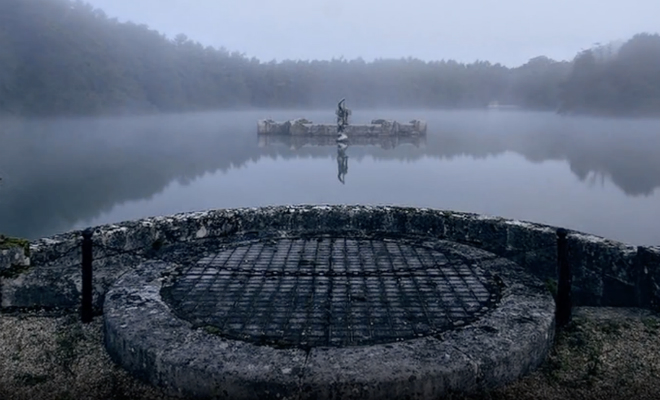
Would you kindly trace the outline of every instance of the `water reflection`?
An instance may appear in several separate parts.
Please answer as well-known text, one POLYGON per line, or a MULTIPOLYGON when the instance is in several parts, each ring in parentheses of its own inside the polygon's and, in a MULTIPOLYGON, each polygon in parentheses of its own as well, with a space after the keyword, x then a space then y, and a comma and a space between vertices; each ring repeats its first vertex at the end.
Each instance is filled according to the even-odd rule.
MULTIPOLYGON (((258 144, 261 148, 282 146, 291 150, 299 150, 306 147, 334 147, 337 143, 336 138, 331 136, 300 136, 278 135, 260 134, 258 137, 258 144)), ((411 145, 417 148, 422 148, 426 147, 426 136, 371 136, 373 137, 366 136, 362 137, 352 137, 348 139, 347 143, 352 146, 371 146, 378 147, 385 150, 391 150, 403 145, 411 145)))
MULTIPOLYGON (((609 181, 629 196, 652 196, 660 184, 660 123, 656 121, 612 121, 592 119, 567 119, 548 114, 426 113, 430 129, 426 138, 389 138, 370 143, 355 139, 347 149, 336 148, 335 138, 327 138, 328 142, 299 137, 255 137, 254 122, 264 117, 263 112, 199 114, 137 118, 66 121, 2 121, 0 156, 0 231, 33 238, 67 230, 80 221, 88 221, 122 203, 153 198, 173 182, 185 185, 217 171, 242 176, 248 168, 261 161, 282 159, 292 161, 307 159, 337 161, 337 179, 354 193, 364 189, 348 183, 356 179, 364 159, 400 163, 394 173, 405 175, 413 163, 424 159, 453 160, 468 156, 476 160, 503 157, 512 152, 520 154, 532 164, 555 160, 567 163, 573 175, 586 185, 603 185, 609 181), (351 165, 351 178, 347 181, 349 152, 351 165)), ((391 115, 396 119, 412 119, 419 115, 391 115)), ((421 183, 410 190, 424 192, 426 183, 421 183)), ((273 119, 288 119, 296 115, 283 113, 273 119)), ((324 113, 306 114, 316 121, 324 113)), ((502 184, 512 181, 510 176, 502 176, 502 184)), ((298 174, 293 167, 285 173, 298 174)), ((355 201, 371 198, 365 194, 355 201)), ((264 190, 263 198, 273 195, 264 190)), ((260 185, 256 180, 245 185, 260 185)), ((292 191, 289 198, 295 198, 296 192, 292 191)))
POLYGON ((341 183, 345 185, 345 176, 348 172, 348 157, 346 154, 346 150, 349 146, 345 143, 337 143, 337 154, 338 174, 338 178, 341 183))
MULTIPOLYGON (((260 148, 275 147, 282 146, 292 151, 298 152, 306 147, 337 147, 337 154, 336 158, 338 171, 337 178, 343 184, 345 184, 345 177, 348 172, 348 159, 347 150, 349 146, 373 146, 385 150, 391 150, 404 145, 411 145, 419 149, 426 147, 426 136, 375 136, 351 137, 347 141, 337 142, 336 138, 323 136, 294 136, 282 135, 260 134, 258 137, 258 144, 260 148)), ((361 152, 361 158, 365 153, 361 152)))

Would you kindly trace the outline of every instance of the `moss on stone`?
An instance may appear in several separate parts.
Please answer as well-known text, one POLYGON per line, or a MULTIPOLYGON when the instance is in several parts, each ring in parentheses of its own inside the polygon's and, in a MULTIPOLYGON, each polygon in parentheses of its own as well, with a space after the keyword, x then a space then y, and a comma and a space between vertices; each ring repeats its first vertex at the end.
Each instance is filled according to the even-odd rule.
POLYGON ((15 247, 19 247, 23 248, 26 256, 29 257, 30 255, 30 248, 29 241, 25 239, 11 237, 0 234, 0 249, 7 249, 15 247))
POLYGON ((207 325, 202 328, 207 332, 207 333, 215 335, 219 335, 222 333, 221 329, 220 329, 217 327, 209 325, 207 325))

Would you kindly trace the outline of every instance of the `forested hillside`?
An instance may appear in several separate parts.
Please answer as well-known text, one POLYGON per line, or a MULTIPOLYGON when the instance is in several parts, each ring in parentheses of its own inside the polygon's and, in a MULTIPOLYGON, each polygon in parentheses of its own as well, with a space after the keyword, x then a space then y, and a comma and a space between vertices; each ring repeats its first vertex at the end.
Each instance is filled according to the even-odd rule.
POLYGON ((649 35, 636 36, 609 60, 595 60, 591 51, 581 53, 574 62, 556 62, 540 55, 516 69, 483 61, 465 64, 449 60, 427 62, 415 59, 379 60, 368 62, 361 60, 346 60, 265 62, 223 49, 205 47, 181 34, 172 40, 144 25, 121 23, 84 2, 64 0, 1 0, 0 5, 0 114, 39 116, 161 112, 256 107, 299 108, 333 107, 338 98, 348 97, 351 107, 386 107, 481 108, 492 102, 518 105, 525 108, 571 112, 612 112, 645 114, 658 113, 660 93, 660 37, 649 35))
POLYGON ((564 85, 561 112, 615 115, 651 115, 660 116, 660 35, 638 34, 617 49, 613 49, 609 46, 603 46, 582 52, 576 58, 570 75, 564 85))

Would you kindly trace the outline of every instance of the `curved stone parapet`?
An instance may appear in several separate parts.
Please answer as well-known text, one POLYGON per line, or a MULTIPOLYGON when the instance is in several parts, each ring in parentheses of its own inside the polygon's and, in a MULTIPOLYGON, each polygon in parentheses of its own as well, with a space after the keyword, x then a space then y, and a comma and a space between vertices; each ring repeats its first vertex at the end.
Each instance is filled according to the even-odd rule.
MULTIPOLYGON (((327 232, 386 232, 390 234, 423 235, 468 244, 510 259, 544 281, 556 279, 557 257, 555 227, 483 215, 422 208, 376 206, 310 205, 217 210, 179 214, 94 227, 94 299, 96 307, 100 309, 107 289, 117 277, 133 268, 147 258, 152 258, 168 247, 209 238, 234 238, 268 232, 313 232, 319 230, 327 232)), ((660 247, 638 247, 575 231, 568 231, 569 260, 573 271, 573 300, 576 305, 657 307, 660 296, 660 247)), ((78 307, 81 283, 80 264, 80 230, 33 241, 30 246, 30 265, 14 276, 1 278, 0 298, 3 309, 22 307, 78 307)))

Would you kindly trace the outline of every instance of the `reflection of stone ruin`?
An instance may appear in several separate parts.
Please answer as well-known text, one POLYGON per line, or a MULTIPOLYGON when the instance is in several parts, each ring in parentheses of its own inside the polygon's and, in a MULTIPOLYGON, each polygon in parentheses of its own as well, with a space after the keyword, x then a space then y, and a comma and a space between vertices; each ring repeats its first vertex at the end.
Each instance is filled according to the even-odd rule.
MULTIPOLYGON (((312 135, 282 135, 258 134, 258 141, 259 147, 265 147, 277 145, 282 145, 295 150, 308 146, 334 146, 337 144, 336 137, 332 135, 324 135, 320 136, 312 135)), ((426 147, 426 138, 424 135, 406 136, 386 136, 357 136, 350 139, 351 146, 377 146, 384 149, 392 149, 402 145, 412 145, 419 148, 426 147)))
MULTIPOLYGON (((400 123, 396 121, 381 119, 372 120, 370 124, 353 124, 344 126, 344 132, 352 141, 354 137, 393 136, 418 136, 425 135, 427 129, 426 122, 418 120, 413 120, 407 123, 400 123)), ((258 121, 258 133, 263 134, 301 136, 328 136, 334 139, 338 136, 338 126, 335 124, 316 124, 311 121, 302 118, 281 122, 277 122, 269 119, 258 121)))
POLYGON ((409 143, 418 147, 425 145, 426 123, 422 121, 412 120, 407 125, 384 119, 372 120, 370 124, 356 125, 349 125, 348 118, 352 113, 345 105, 345 98, 338 103, 336 113, 337 121, 336 125, 324 124, 314 124, 310 121, 305 119, 298 119, 281 122, 276 122, 272 120, 262 120, 258 122, 259 147, 264 147, 274 144, 283 144, 293 150, 306 146, 322 146, 337 145, 337 156, 338 180, 344 185, 345 177, 348 172, 348 157, 345 152, 349 145, 377 145, 384 149, 391 149, 405 143, 409 143))

